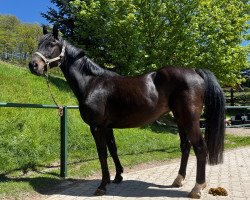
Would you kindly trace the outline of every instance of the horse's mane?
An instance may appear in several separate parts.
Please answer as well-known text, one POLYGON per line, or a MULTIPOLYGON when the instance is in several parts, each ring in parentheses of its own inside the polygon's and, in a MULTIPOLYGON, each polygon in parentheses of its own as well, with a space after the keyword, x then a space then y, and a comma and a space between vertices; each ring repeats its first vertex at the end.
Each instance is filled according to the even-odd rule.
MULTIPOLYGON (((79 64, 79 65, 83 66, 81 68, 82 73, 84 73, 88 75, 100 76, 105 75, 114 76, 118 75, 117 73, 110 71, 101 67, 87 56, 83 50, 72 45, 68 42, 66 42, 66 47, 67 51, 73 59, 77 60, 77 59, 81 60, 79 64)), ((62 40, 61 42, 63 42, 62 40)))

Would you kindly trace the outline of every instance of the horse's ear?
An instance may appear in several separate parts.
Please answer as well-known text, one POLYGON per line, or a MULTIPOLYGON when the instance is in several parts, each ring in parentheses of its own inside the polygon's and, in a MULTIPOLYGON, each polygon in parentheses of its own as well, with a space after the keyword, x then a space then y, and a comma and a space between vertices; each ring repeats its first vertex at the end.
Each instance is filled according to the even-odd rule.
POLYGON ((43 33, 44 35, 48 33, 47 28, 44 24, 43 26, 43 33))
POLYGON ((58 29, 56 25, 54 25, 53 28, 53 32, 52 32, 55 39, 58 39, 58 29))

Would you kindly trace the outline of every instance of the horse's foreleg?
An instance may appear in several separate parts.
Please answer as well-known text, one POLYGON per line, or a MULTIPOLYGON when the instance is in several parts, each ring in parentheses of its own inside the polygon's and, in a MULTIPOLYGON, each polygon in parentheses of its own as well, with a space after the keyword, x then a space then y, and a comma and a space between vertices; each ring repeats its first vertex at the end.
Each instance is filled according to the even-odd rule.
POLYGON ((113 183, 120 183, 123 179, 124 178, 120 175, 123 173, 123 168, 121 164, 117 153, 117 149, 114 136, 113 134, 113 130, 112 129, 108 129, 107 136, 107 145, 111 156, 115 164, 116 170, 116 175, 114 180, 113 183))
POLYGON ((100 185, 94 194, 98 196, 100 196, 106 194, 106 185, 110 183, 110 176, 108 168, 107 159, 107 147, 106 136, 105 131, 100 128, 95 127, 91 127, 91 132, 95 140, 96 145, 99 159, 101 165, 102 175, 102 180, 100 185))
POLYGON ((174 187, 181 187, 183 184, 184 178, 185 180, 187 164, 190 152, 191 145, 186 136, 184 132, 180 127, 179 129, 180 139, 181 141, 180 146, 182 154, 181 158, 181 162, 180 167, 177 178, 174 181, 172 185, 174 187))

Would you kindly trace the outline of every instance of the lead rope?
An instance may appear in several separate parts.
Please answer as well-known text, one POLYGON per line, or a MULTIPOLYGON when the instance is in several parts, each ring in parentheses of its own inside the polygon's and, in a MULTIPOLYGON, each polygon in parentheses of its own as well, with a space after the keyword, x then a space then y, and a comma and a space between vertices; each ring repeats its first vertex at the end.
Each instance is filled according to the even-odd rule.
POLYGON ((47 86, 48 88, 48 90, 53 101, 57 107, 58 109, 58 114, 61 118, 62 117, 64 113, 63 112, 63 106, 59 106, 59 105, 56 101, 54 96, 51 90, 49 79, 49 73, 48 75, 49 66, 47 66, 47 72, 45 73, 47 86))

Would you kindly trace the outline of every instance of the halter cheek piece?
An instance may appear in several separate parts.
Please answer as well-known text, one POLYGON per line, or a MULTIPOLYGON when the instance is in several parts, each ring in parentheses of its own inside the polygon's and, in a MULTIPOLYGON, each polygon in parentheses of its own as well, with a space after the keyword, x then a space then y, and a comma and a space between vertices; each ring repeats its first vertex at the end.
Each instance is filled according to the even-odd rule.
MULTIPOLYGON (((59 56, 56 57, 51 59, 47 59, 44 55, 39 52, 37 52, 33 53, 38 55, 44 60, 45 64, 47 67, 48 68, 50 67, 49 64, 55 61, 61 60, 59 61, 61 61, 65 54, 65 50, 66 46, 64 41, 63 45, 62 50, 59 56)), ((61 64, 61 62, 60 62, 58 66, 62 65, 61 64)))
POLYGON ((55 99, 55 98, 52 93, 49 82, 49 78, 48 71, 50 66, 48 65, 51 63, 55 61, 61 60, 60 61, 60 63, 57 65, 60 66, 61 64, 61 61, 62 59, 65 55, 65 50, 66 46, 64 41, 63 44, 62 50, 59 56, 56 57, 51 59, 48 59, 39 52, 35 52, 34 54, 36 54, 40 56, 44 61, 46 66, 47 66, 47 72, 45 73, 46 79, 47 84, 49 92, 52 98, 52 99, 56 105, 58 109, 58 112, 59 116, 63 116, 63 106, 59 106, 55 99))

